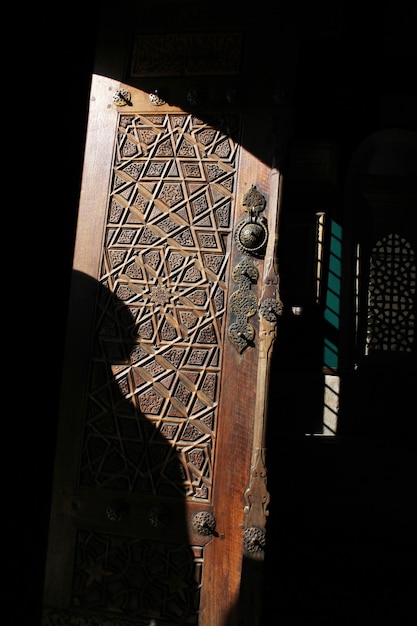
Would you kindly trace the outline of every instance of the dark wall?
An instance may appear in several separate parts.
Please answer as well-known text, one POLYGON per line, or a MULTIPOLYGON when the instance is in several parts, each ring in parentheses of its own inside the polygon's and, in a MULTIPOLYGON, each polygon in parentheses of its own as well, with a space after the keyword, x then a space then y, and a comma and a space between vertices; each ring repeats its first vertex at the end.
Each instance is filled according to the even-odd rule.
MULTIPOLYGON (((366 389, 351 385, 346 400, 352 411, 344 414, 344 437, 329 440, 303 435, 316 422, 315 407, 322 409, 321 364, 320 323, 314 316, 291 320, 291 315, 282 321, 276 347, 267 442, 268 482, 271 494, 270 513, 268 520, 265 568, 264 622, 290 626, 411 626, 417 619, 414 589, 417 583, 415 530, 417 521, 411 494, 416 492, 417 461, 414 446, 416 427, 408 411, 415 411, 415 397, 410 383, 417 370, 408 370, 397 387, 397 398, 386 405, 382 422, 374 419, 360 403, 366 396, 367 375, 362 379, 366 389)), ((317 209, 338 217, 344 202, 344 186, 348 165, 355 150, 368 136, 388 128, 417 131, 417 94, 410 77, 416 62, 416 9, 405 4, 381 4, 345 2, 340 30, 336 29, 337 2, 317 22, 316 4, 311 4, 311 10, 297 19, 297 4, 287 17, 300 25, 294 81, 291 97, 294 115, 293 147, 310 139, 337 144, 334 180, 312 185, 310 180, 295 177, 289 160, 283 205, 281 237, 290 237, 293 229, 299 234, 317 209)), ((305 297, 303 282, 310 254, 301 240, 281 241, 281 293, 290 305, 305 297)), ((384 393, 393 382, 387 373, 384 393)))
POLYGON ((23 143, 28 144, 27 157, 22 157, 22 163, 26 164, 23 184, 19 174, 18 193, 26 198, 14 212, 12 233, 23 233, 24 239, 18 264, 22 277, 20 292, 28 295, 25 306, 17 307, 12 316, 12 327, 16 327, 16 368, 15 411, 8 423, 8 443, 12 443, 14 452, 7 455, 11 487, 10 504, 12 513, 5 518, 10 564, 7 570, 7 623, 16 626, 38 626, 41 613, 44 564, 49 518, 50 499, 66 319, 87 117, 89 90, 95 40, 96 16, 76 3, 69 8, 49 9, 45 14, 39 9, 31 22, 19 68, 19 91, 27 93, 21 104, 25 126, 23 143))

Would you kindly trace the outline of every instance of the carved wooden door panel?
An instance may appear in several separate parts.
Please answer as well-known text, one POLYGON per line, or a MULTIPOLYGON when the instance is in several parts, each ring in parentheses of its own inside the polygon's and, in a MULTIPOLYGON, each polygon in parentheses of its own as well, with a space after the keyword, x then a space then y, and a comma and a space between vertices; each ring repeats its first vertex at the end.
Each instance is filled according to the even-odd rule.
POLYGON ((197 114, 150 99, 146 92, 96 74, 93 78, 71 293, 44 600, 44 624, 190 625, 215 626, 236 624, 244 557, 262 561, 268 500, 264 462, 264 428, 269 360, 280 310, 275 258, 280 177, 277 171, 244 148, 240 112, 197 114))

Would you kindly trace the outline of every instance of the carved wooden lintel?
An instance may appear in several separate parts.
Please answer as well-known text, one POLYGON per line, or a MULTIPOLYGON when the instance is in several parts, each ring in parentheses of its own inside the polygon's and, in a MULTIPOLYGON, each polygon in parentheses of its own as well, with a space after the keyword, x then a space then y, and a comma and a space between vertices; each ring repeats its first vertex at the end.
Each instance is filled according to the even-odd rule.
POLYGON ((140 34, 135 37, 132 55, 132 61, 130 73, 132 77, 183 76, 238 76, 240 72, 241 59, 242 37, 241 32, 223 33, 216 32, 206 33, 199 32, 195 33, 140 34))

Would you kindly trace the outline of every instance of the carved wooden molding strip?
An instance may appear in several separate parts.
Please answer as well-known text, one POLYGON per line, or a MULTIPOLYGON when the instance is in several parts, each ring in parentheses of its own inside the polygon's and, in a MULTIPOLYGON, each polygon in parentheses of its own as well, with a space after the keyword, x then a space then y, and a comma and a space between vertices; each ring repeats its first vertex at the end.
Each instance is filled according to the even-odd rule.
POLYGON ((82 610, 62 609, 51 607, 47 607, 43 609, 42 626, 149 626, 149 624, 156 623, 148 618, 140 618, 136 617, 131 619, 119 616, 115 617, 108 617, 101 614, 94 615, 88 614, 82 610))

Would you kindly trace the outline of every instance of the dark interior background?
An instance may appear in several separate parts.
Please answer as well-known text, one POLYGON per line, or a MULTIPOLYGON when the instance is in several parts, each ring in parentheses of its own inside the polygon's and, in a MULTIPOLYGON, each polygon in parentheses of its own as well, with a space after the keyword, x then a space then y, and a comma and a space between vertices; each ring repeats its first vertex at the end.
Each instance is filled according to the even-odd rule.
MULTIPOLYGON (((415 430, 396 428, 389 432, 376 426, 364 436, 360 429, 335 443, 306 437, 295 428, 277 428, 281 408, 278 397, 271 413, 268 436, 268 464, 271 499, 265 569, 264 623, 291 626, 409 626, 417 623, 416 592, 416 477, 415 430)), ((9 624, 24 626, 40 625, 43 572, 47 535, 64 336, 88 108, 88 94, 93 62, 99 3, 75 4, 45 14, 30 35, 27 57, 31 62, 36 94, 36 114, 26 111, 34 127, 34 153, 40 155, 32 196, 37 196, 37 209, 24 213, 28 229, 27 254, 32 254, 29 310, 23 317, 35 314, 36 325, 21 324, 21 349, 30 337, 30 361, 24 367, 27 383, 17 399, 13 433, 19 462, 12 465, 12 508, 5 514, 11 557, 7 573, 9 624)), ((327 2, 276 3, 277 14, 267 7, 277 25, 277 41, 283 32, 288 44, 284 68, 286 92, 282 94, 289 106, 293 139, 311 137, 336 138, 340 149, 341 181, 353 149, 370 134, 390 127, 417 131, 416 70, 417 21, 415 4, 400 0, 392 2, 327 2)), ((269 14, 253 5, 254 45, 269 14)), ((276 69, 266 58, 261 73, 263 80, 276 80, 276 69)), ((410 415, 415 413, 415 404, 409 405, 410 415)))

